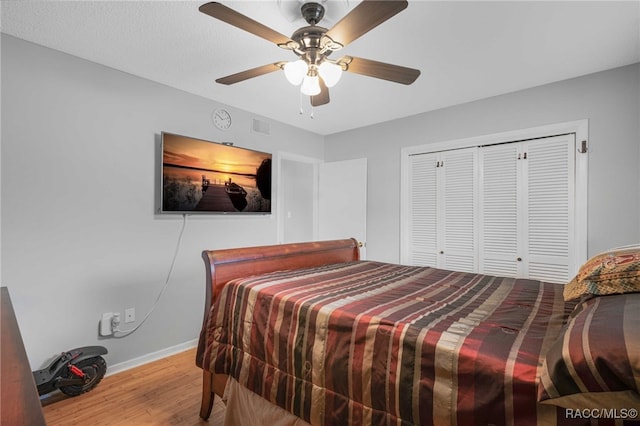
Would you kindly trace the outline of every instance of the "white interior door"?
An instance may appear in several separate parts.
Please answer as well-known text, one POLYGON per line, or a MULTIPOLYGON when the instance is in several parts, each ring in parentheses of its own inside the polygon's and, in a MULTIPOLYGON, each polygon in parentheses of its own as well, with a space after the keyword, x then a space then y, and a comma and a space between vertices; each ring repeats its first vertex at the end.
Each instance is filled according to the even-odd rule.
POLYGON ((361 260, 366 258, 366 217, 367 195, 367 159, 356 159, 343 161, 323 163, 319 165, 318 202, 318 232, 319 240, 326 240, 348 238, 356 238, 362 245, 360 249, 361 260))

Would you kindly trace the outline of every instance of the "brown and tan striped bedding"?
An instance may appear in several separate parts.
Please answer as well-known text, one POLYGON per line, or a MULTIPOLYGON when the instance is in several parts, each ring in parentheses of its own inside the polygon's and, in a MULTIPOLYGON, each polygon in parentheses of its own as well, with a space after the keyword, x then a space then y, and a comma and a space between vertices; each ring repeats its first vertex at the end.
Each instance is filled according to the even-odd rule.
POLYGON ((560 334, 574 303, 563 301, 563 286, 530 280, 498 277, 367 261, 360 261, 294 271, 285 271, 233 281, 224 287, 209 315, 204 363, 214 372, 228 374, 253 391, 314 425, 441 425, 531 425, 545 422, 570 424, 561 409, 537 403, 537 381, 546 352, 560 334))
POLYGON ((621 419, 638 420, 640 425, 640 356, 640 292, 639 293, 617 294, 589 298, 577 305, 570 317, 565 331, 546 353, 544 366, 541 373, 538 399, 546 403, 550 403, 571 409, 580 409, 584 410, 597 409, 611 411, 621 419))

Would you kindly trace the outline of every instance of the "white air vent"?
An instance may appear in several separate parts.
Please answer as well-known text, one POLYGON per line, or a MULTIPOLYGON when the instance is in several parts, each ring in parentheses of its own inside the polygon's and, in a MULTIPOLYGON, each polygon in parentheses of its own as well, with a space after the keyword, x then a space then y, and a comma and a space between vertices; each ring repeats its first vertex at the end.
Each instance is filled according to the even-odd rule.
POLYGON ((270 127, 269 123, 259 120, 254 118, 253 120, 252 129, 254 132, 266 135, 270 135, 270 127))

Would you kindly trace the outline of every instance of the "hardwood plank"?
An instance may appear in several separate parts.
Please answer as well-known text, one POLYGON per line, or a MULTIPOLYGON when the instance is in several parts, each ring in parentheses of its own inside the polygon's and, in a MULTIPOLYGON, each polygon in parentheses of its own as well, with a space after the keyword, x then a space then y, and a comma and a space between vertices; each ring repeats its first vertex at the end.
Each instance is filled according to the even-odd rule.
POLYGON ((224 404, 216 397, 212 414, 207 423, 199 418, 202 380, 202 370, 195 366, 195 358, 196 348, 123 372, 106 377, 96 388, 85 394, 71 398, 57 392, 49 395, 42 400, 44 414, 47 424, 51 426, 80 425, 104 426, 125 425, 194 425, 221 424, 224 416, 224 404))

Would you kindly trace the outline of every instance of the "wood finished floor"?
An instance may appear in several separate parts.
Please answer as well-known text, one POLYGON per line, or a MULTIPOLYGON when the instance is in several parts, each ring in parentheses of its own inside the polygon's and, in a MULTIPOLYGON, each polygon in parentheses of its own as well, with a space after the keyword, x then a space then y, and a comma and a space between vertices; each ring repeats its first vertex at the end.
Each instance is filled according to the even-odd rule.
POLYGON ((199 416, 202 380, 202 370, 195 366, 195 348, 121 373, 105 377, 96 388, 85 394, 72 398, 56 392, 42 400, 44 414, 48 426, 69 425, 97 426, 106 425, 221 425, 224 414, 224 405, 217 396, 209 422, 202 421, 199 416))

